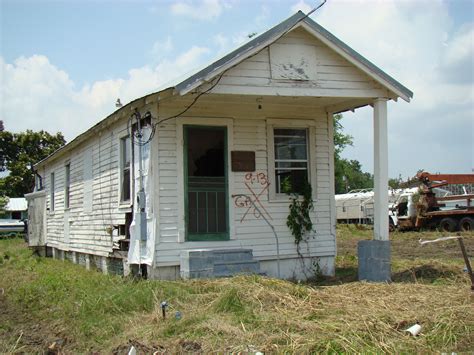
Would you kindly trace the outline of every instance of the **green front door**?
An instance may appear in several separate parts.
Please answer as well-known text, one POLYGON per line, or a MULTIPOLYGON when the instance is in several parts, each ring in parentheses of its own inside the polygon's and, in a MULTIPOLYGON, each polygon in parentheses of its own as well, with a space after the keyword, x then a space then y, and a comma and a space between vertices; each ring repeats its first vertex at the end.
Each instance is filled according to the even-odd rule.
POLYGON ((185 125, 184 130, 185 205, 186 241, 216 240, 229 240, 228 215, 227 150, 227 131, 225 127, 200 126, 185 125))

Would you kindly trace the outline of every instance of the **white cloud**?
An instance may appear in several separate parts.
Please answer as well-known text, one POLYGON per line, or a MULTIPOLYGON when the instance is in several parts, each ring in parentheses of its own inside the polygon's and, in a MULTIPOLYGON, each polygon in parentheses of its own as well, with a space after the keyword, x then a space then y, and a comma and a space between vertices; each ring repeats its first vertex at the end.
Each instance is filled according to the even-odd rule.
POLYGON ((271 13, 270 8, 266 5, 262 5, 260 8, 260 12, 258 16, 255 19, 255 24, 257 28, 261 28, 265 26, 269 18, 271 13))
POLYGON ((182 1, 172 4, 170 8, 173 15, 188 17, 194 19, 207 21, 215 19, 220 16, 222 12, 224 7, 228 7, 228 5, 224 5, 220 0, 204 0, 200 1, 182 1))
POLYGON ((312 10, 312 7, 303 0, 299 0, 299 2, 295 4, 291 7, 291 12, 294 13, 298 11, 301 11, 306 14, 312 10))
POLYGON ((474 23, 471 23, 458 30, 452 38, 448 38, 445 43, 445 49, 441 58, 440 68, 439 69, 447 83, 463 83, 468 84, 474 82, 474 23))
POLYGON ((162 60, 155 67, 145 66, 129 70, 127 77, 100 81, 78 88, 66 73, 52 64, 46 56, 35 55, 28 58, 20 57, 11 64, 6 63, 0 56, 0 71, 3 75, 0 80, 0 117, 3 121, 7 130, 18 132, 28 129, 39 130, 43 129, 52 132, 62 131, 68 141, 87 129, 115 110, 114 103, 118 97, 125 104, 136 98, 155 91, 161 86, 182 73, 187 72, 201 64, 210 49, 203 47, 193 47, 175 58, 162 60))
POLYGON ((192 46, 191 49, 179 56, 176 60, 176 64, 180 67, 185 67, 189 66, 190 63, 195 63, 199 57, 210 52, 209 48, 206 47, 192 46))
MULTIPOLYGON (((453 33, 453 22, 445 2, 437 1, 333 1, 329 2, 313 15, 316 21, 414 92, 414 99, 408 104, 401 101, 389 104, 389 176, 398 176, 399 172, 404 176, 413 175, 418 169, 457 173, 470 172, 473 167, 472 157, 468 152, 473 149, 471 143, 474 139, 472 129, 474 113, 473 65, 473 23, 453 33)), ((357 110, 355 114, 349 113, 344 114, 345 131, 355 137, 355 145, 344 152, 344 156, 361 161, 365 169, 371 171, 373 167, 372 108, 357 110)))
MULTIPOLYGON (((456 172, 470 172, 474 165, 474 122, 473 47, 474 23, 455 29, 445 1, 374 1, 343 1, 331 0, 313 15, 316 21, 413 91, 415 96, 410 105, 401 101, 389 104, 389 176, 411 175, 421 168, 431 171, 456 172)), ((65 71, 57 67, 44 56, 21 57, 8 64, 0 57, 0 107, 0 119, 4 120, 7 129, 17 131, 28 129, 45 129, 52 132, 63 131, 69 140, 115 110, 114 103, 118 96, 124 103, 153 91, 180 74, 188 73, 209 57, 211 49, 196 45, 177 55, 172 55, 175 48, 173 38, 164 37, 149 50, 155 57, 148 65, 132 69, 124 77, 98 81, 78 87, 65 71)), ((346 114, 343 123, 347 132, 355 137, 355 147, 346 149, 345 156, 362 162, 365 169, 371 172, 373 164, 372 108, 365 108, 346 114)), ((220 54, 248 40, 248 34, 255 31, 262 33, 264 28, 275 24, 282 19, 274 19, 264 5, 261 9, 239 25, 240 32, 220 32, 210 39, 220 54)), ((200 20, 215 20, 232 3, 217 0, 197 1, 181 0, 171 6, 173 14, 200 20)), ((311 2, 292 0, 292 13, 298 9, 309 12, 311 2)))
POLYGON ((163 41, 155 41, 155 42, 152 47, 151 53, 155 60, 161 59, 171 53, 174 48, 174 45, 172 40, 170 36, 169 36, 163 41))
POLYGON ((228 37, 221 33, 218 34, 217 34, 213 37, 213 41, 217 46, 218 47, 217 52, 220 55, 224 54, 227 50, 228 50, 230 41, 228 37))

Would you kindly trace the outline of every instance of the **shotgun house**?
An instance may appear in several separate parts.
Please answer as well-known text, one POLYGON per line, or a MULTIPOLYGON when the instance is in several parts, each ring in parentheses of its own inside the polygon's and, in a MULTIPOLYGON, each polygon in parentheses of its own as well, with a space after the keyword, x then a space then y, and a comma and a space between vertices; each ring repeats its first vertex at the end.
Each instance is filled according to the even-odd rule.
POLYGON ((35 191, 27 196, 35 225, 30 227, 30 244, 44 249, 47 255, 120 274, 131 272, 145 273, 152 278, 168 279, 223 276, 243 272, 254 272, 282 278, 306 279, 318 272, 328 275, 334 274, 336 249, 334 182, 333 114, 369 105, 374 107, 374 137, 376 190, 383 191, 376 199, 375 239, 388 238, 387 167, 387 100, 411 100, 412 92, 353 50, 300 11, 274 27, 184 80, 126 104, 35 166, 37 173, 41 178, 35 191), (314 207, 309 211, 313 226, 298 245, 287 224, 291 196, 301 194, 310 185, 314 207))

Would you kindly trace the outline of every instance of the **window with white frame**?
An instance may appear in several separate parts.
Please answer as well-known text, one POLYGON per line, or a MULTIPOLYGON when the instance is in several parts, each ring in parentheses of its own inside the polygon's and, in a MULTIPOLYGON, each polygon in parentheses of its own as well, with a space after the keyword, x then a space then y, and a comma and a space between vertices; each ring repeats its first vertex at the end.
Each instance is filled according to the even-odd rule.
POLYGON ((130 136, 125 136, 120 139, 120 185, 120 202, 122 203, 130 201, 131 197, 131 145, 130 136))
POLYGON ((51 212, 54 211, 55 207, 55 175, 53 171, 50 175, 50 210, 51 212))
POLYGON ((309 180, 308 128, 287 128, 273 127, 273 134, 274 156, 274 171, 275 191, 277 194, 282 193, 296 193, 301 194, 309 180))
POLYGON ((65 204, 64 206, 66 209, 70 207, 70 163, 69 163, 65 165, 65 191, 64 189, 65 197, 65 204))

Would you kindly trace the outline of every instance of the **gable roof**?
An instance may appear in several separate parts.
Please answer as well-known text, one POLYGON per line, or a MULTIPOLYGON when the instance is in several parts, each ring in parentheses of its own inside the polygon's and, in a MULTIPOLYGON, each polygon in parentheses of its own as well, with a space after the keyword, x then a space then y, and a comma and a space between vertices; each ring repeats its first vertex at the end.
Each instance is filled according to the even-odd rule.
POLYGON ((350 47, 299 10, 297 13, 223 57, 176 85, 175 88, 180 95, 184 95, 201 85, 207 82, 248 58, 254 55, 269 45, 276 41, 291 30, 301 25, 310 31, 317 38, 344 57, 372 78, 408 102, 413 96, 413 92, 400 83, 350 47))
POLYGON ((131 107, 141 100, 156 94, 167 92, 171 95, 177 94, 183 96, 203 84, 210 81, 219 75, 259 52, 276 41, 294 28, 302 26, 316 37, 375 80, 409 103, 414 93, 397 81, 314 21, 302 12, 299 11, 290 17, 226 55, 181 81, 177 79, 153 92, 132 101, 115 111, 86 131, 76 137, 70 142, 35 164, 36 169, 52 158, 68 151, 90 137, 99 130, 117 120, 117 114, 123 114, 125 109, 131 107))

